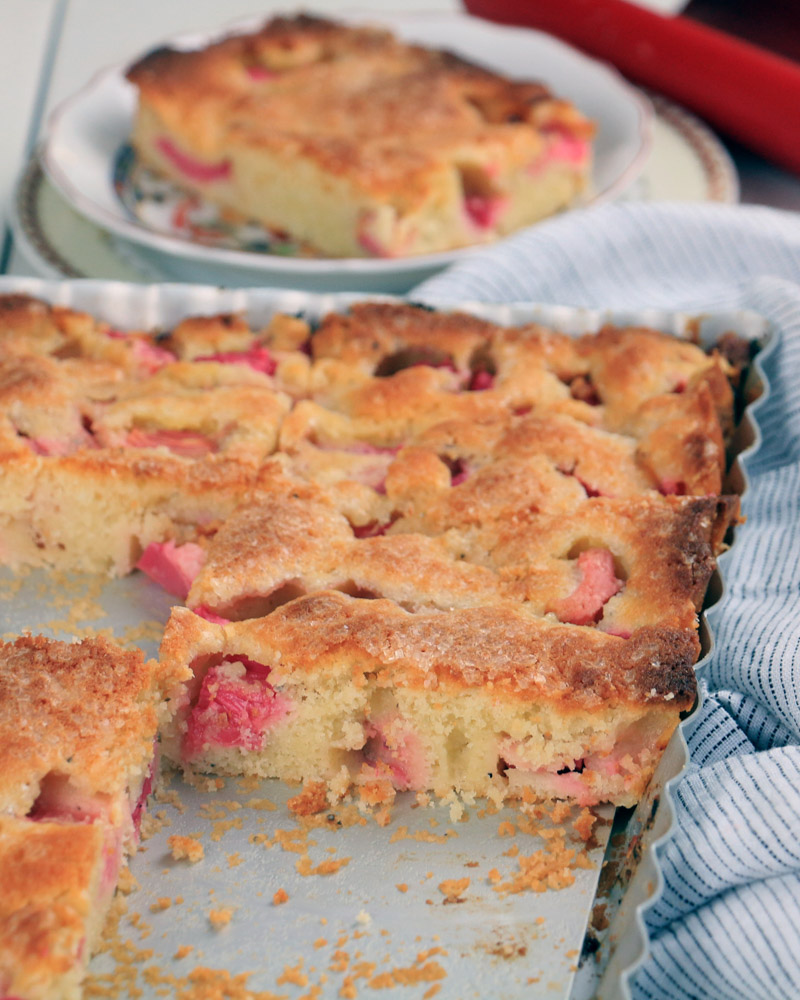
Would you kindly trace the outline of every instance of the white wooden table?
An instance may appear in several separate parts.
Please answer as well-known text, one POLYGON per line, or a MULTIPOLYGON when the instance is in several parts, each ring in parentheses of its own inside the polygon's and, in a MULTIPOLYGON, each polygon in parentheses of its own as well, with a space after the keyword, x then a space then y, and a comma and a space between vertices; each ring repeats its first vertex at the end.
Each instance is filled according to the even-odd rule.
MULTIPOLYGON (((48 115, 59 102, 83 85, 97 70, 130 57, 171 35, 194 30, 207 30, 238 17, 261 12, 266 15, 291 8, 290 0, 146 0, 0 0, 0 121, 4 122, 0 150, 0 204, 4 214, 16 179, 48 115)), ((742 200, 800 211, 800 179, 772 166, 759 157, 742 150, 732 150, 741 181, 742 200)), ((362 0, 361 6, 374 18, 383 10, 406 10, 447 11, 459 9, 459 0, 362 0)), ((33 271, 5 230, 0 265, 0 273, 29 274, 33 271)), ((302 7, 328 13, 359 6, 358 0, 317 0, 302 7)))

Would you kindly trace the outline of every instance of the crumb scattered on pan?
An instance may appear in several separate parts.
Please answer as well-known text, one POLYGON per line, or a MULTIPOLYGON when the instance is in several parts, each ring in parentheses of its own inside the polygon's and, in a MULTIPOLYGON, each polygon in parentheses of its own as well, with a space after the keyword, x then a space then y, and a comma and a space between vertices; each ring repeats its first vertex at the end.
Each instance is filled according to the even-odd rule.
POLYGON ((461 901, 464 894, 469 886, 471 881, 469 877, 465 877, 460 879, 450 879, 442 881, 438 886, 439 890, 445 897, 445 903, 452 903, 461 901))
POLYGON ((328 807, 327 786, 322 782, 311 782, 306 785, 301 793, 289 799, 287 803, 290 812, 300 816, 311 815, 326 811, 328 807))
POLYGON ((208 914, 208 920, 215 929, 220 929, 230 923, 234 912, 233 908, 222 907, 222 908, 210 910, 208 914))
POLYGON ((402 893, 406 893, 408 891, 408 887, 407 883, 398 883, 400 884, 396 884, 396 888, 402 893))
POLYGON ((390 838, 390 843, 394 843, 402 840, 412 840, 420 842, 444 844, 449 840, 458 836, 457 831, 450 829, 446 830, 444 834, 436 834, 426 830, 422 830, 411 833, 407 825, 400 825, 393 833, 390 838))
POLYGON ((204 847, 196 837, 173 835, 168 838, 167 843, 174 860, 187 860, 193 863, 201 860, 204 856, 204 847))
POLYGON ((146 840, 160 832, 163 828, 171 826, 171 821, 167 815, 165 810, 160 810, 154 813, 152 812, 145 812, 140 825, 140 836, 142 840, 146 840))
POLYGON ((277 807, 275 803, 268 799, 264 798, 251 798, 244 803, 246 807, 253 810, 268 811, 276 811, 277 807))
POLYGON ((231 818, 219 820, 213 824, 212 831, 210 839, 215 842, 219 842, 227 832, 233 829, 242 829, 244 824, 241 816, 238 815, 231 818))
POLYGON ((298 859, 295 865, 296 870, 301 876, 322 875, 329 875, 334 874, 350 863, 351 858, 347 857, 332 859, 328 859, 315 866, 312 861, 309 855, 304 853, 298 859))
POLYGON ((159 804, 170 805, 176 809, 179 813, 183 814, 186 812, 186 808, 181 799, 179 794, 175 789, 163 788, 158 788, 154 794, 154 798, 159 804))
POLYGON ((280 905, 288 901, 289 896, 284 888, 280 888, 274 893, 272 901, 275 906, 280 905))
POLYGON ((120 872, 117 885, 119 892, 123 894, 128 894, 139 888, 139 883, 126 865, 120 872))
POLYGON ((301 959, 296 966, 285 966, 282 974, 277 978, 277 985, 291 984, 303 987, 307 986, 309 982, 308 976, 302 970, 303 961, 301 959))

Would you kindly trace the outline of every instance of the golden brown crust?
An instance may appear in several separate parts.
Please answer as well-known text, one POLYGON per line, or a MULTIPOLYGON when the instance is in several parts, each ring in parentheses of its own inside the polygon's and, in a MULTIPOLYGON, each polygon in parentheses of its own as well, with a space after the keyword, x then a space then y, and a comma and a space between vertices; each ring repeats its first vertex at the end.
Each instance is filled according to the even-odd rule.
POLYGON ((530 156, 542 145, 534 126, 554 121, 570 122, 589 135, 592 128, 564 101, 555 101, 543 85, 513 82, 453 55, 404 44, 382 30, 351 27, 301 15, 295 19, 279 18, 267 23, 259 32, 227 38, 200 51, 184 52, 166 48, 152 51, 128 70, 127 77, 168 124, 183 123, 182 131, 198 149, 222 153, 226 141, 299 151, 333 174, 344 173, 371 191, 392 190, 402 199, 426 188, 425 175, 438 167, 438 160, 459 145, 474 143, 504 148, 511 157, 522 143, 530 156), (252 68, 263 72, 267 85, 253 90, 252 68), (405 137, 414 134, 413 146, 405 137))
POLYGON ((564 711, 595 708, 604 703, 646 705, 667 702, 678 711, 690 708, 695 698, 694 662, 699 647, 696 636, 686 630, 655 626, 638 629, 629 639, 543 620, 532 620, 511 606, 459 609, 444 615, 437 612, 409 614, 390 601, 356 599, 330 590, 299 598, 281 607, 267 617, 220 627, 206 624, 186 609, 174 609, 162 647, 162 657, 169 661, 176 647, 187 647, 179 635, 186 626, 196 630, 225 653, 262 657, 272 655, 275 684, 288 681, 292 675, 327 670, 331 665, 349 661, 357 673, 375 673, 378 686, 416 687, 445 693, 470 688, 494 690, 497 694, 557 705, 564 711))
POLYGON ((43 777, 54 773, 67 776, 76 787, 93 794, 116 795, 126 791, 130 774, 141 774, 150 763, 156 724, 155 662, 145 661, 141 651, 125 651, 100 637, 75 643, 55 642, 39 636, 25 636, 0 646, 0 740, 2 767, 0 778, 0 808, 25 815, 34 804, 43 777))

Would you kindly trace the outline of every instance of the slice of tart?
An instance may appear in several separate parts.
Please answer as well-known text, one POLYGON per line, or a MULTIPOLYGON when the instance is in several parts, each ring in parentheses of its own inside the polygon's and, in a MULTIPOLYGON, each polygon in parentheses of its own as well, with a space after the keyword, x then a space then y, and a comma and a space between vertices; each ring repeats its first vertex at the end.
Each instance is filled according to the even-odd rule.
POLYGON ((330 257, 393 257, 440 251, 493 240, 566 207, 589 185, 594 127, 570 102, 556 97, 541 83, 511 80, 448 53, 405 43, 379 28, 348 26, 314 16, 277 17, 252 33, 229 36, 198 51, 157 48, 128 69, 127 78, 137 87, 139 101, 132 142, 142 162, 187 190, 330 257))
POLYGON ((126 651, 101 638, 69 643, 28 636, 0 645, 0 885, 0 994, 30 1000, 77 1000, 86 966, 95 947, 126 856, 135 852, 139 828, 157 770, 155 739, 159 714, 166 712, 166 670, 154 661, 145 661, 141 653, 126 651))
POLYGON ((389 600, 356 598, 334 591, 321 591, 285 604, 265 617, 220 625, 182 608, 173 609, 160 651, 163 665, 184 679, 175 714, 162 736, 165 753, 185 768, 328 783, 332 798, 366 782, 381 781, 390 789, 431 790, 442 797, 454 790, 465 794, 573 799, 585 805, 606 801, 629 806, 638 800, 670 735, 695 698, 694 662, 699 643, 693 630, 646 625, 625 638, 596 629, 531 617, 510 605, 411 613, 389 600))

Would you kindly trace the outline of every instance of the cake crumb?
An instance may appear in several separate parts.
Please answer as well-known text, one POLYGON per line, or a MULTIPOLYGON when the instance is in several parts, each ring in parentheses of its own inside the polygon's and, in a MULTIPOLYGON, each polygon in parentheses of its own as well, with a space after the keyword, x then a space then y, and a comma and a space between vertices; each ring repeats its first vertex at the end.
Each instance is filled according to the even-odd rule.
POLYGON ((584 808, 574 822, 573 826, 577 834, 583 841, 588 843, 592 837, 596 821, 596 817, 588 808, 584 808))
POLYGON ((463 895, 469 886, 471 881, 469 877, 465 877, 460 879, 450 879, 442 881, 438 886, 439 890, 445 897, 445 903, 449 903, 461 902, 463 895))
POLYGON ((396 888, 402 893, 406 893, 407 892, 409 887, 406 883, 398 883, 400 884, 396 884, 396 888))
POLYGON ((155 800, 160 803, 173 806, 179 813, 184 814, 186 811, 186 807, 180 798, 178 791, 174 789, 158 788, 154 794, 155 800))
POLYGON ((391 821, 392 812, 390 806, 385 806, 375 812, 374 817, 376 824, 381 827, 387 827, 391 821))
POLYGON ((507 820, 505 820, 498 825, 498 837, 512 837, 516 835, 516 829, 513 823, 507 820))
POLYGON ((187 860, 194 863, 200 860, 204 857, 204 848, 197 838, 190 836, 173 835, 168 838, 167 843, 174 860, 187 860))
POLYGON ((356 917, 356 921, 360 924, 365 925, 369 925, 372 921, 370 914, 364 910, 361 910, 356 917))
POLYGON ((563 824, 569 817, 571 813, 571 806, 569 802, 564 801, 555 803, 550 814, 550 818, 554 824, 563 824))
POLYGON ((172 904, 172 900, 168 897, 160 897, 158 900, 150 905, 151 912, 158 912, 166 910, 170 908, 172 904))
POLYGON ((296 870, 301 876, 322 875, 329 875, 334 874, 350 863, 352 857, 346 857, 335 859, 328 859, 315 866, 307 853, 304 853, 297 861, 295 865, 296 870))
POLYGON ((220 929, 229 924, 235 911, 231 908, 220 908, 209 911, 208 916, 209 921, 215 929, 220 929))
POLYGON ((178 948, 173 957, 176 961, 184 958, 188 956, 193 950, 193 946, 189 945, 183 945, 178 948))
POLYGON ((276 811, 277 807, 275 803, 270 800, 265 798, 259 799, 254 798, 246 801, 245 806, 250 809, 261 811, 276 811))
POLYGON ((296 966, 285 966, 282 974, 278 977, 276 981, 278 985, 291 984, 303 987, 307 986, 309 982, 307 975, 301 971, 303 962, 301 958, 296 966))
POLYGON ((338 995, 343 1000, 356 1000, 358 993, 353 980, 352 976, 346 976, 340 989, 338 995))
POLYGON ((395 799, 396 795, 396 791, 391 781, 385 778, 375 778, 360 784, 358 791, 359 797, 362 802, 371 806, 391 806, 395 799))
POLYGON ((233 868, 238 866, 244 863, 244 858, 242 858, 239 852, 233 852, 227 856, 228 864, 228 868, 233 868))
POLYGON ((290 812, 300 816, 313 815, 324 811, 328 809, 327 787, 324 782, 310 782, 305 785, 302 792, 288 800, 287 805, 290 812))
POLYGON ((327 939, 323 937, 319 937, 313 942, 313 946, 316 950, 326 946, 328 943, 327 939))
POLYGON ((273 905, 280 905, 288 901, 289 896, 284 888, 279 888, 274 894, 272 899, 273 905))
POLYGON ((139 888, 139 883, 126 865, 121 870, 118 879, 117 888, 120 893, 127 895, 139 888))
POLYGON ((236 816, 215 822, 212 829, 211 840, 215 842, 219 842, 225 834, 232 829, 243 829, 243 820, 241 816, 236 816))

